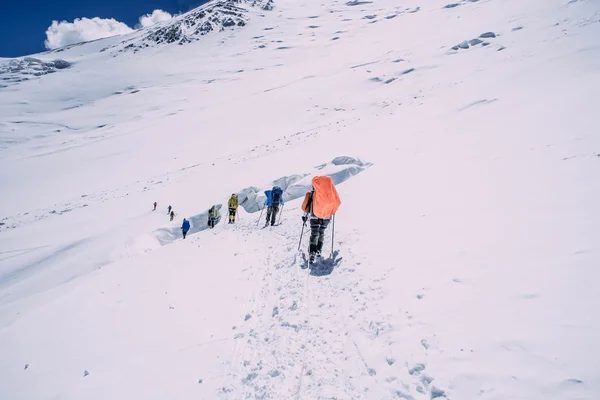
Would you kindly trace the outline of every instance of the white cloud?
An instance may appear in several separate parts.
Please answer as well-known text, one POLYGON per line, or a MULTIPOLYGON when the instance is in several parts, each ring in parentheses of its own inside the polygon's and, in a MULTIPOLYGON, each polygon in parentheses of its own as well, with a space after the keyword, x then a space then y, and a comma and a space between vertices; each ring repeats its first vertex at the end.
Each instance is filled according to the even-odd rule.
POLYGON ((147 14, 139 18, 139 22, 142 27, 147 27, 155 24, 159 22, 170 20, 173 16, 169 13, 159 9, 155 9, 151 14, 147 14))
MULTIPOLYGON (((107 19, 96 17, 90 19, 85 18, 76 18, 73 22, 61 21, 53 21, 51 26, 47 29, 46 34, 47 38, 45 42, 46 48, 50 50, 76 43, 94 40, 107 37, 130 33, 134 30, 126 24, 118 21, 112 18, 107 19)), ((170 20, 173 16, 169 13, 159 9, 155 9, 151 14, 147 14, 139 18, 139 27, 147 27, 159 22, 170 20)))
POLYGON ((76 18, 73 22, 61 21, 63 22, 53 21, 51 26, 46 31, 47 40, 45 42, 46 49, 54 49, 71 44, 103 38, 118 35, 130 33, 134 30, 123 23, 111 18, 109 19, 95 17, 93 18, 76 18))

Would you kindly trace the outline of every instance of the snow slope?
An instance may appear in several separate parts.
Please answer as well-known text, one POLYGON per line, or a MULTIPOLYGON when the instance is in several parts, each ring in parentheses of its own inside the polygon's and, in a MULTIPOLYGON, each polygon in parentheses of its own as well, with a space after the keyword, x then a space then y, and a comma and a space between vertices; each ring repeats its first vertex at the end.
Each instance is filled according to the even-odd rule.
MULTIPOLYGON (((246 399, 600 399, 598 290, 600 251, 599 181, 600 149, 596 114, 600 85, 600 5, 594 0, 552 0, 408 1, 401 5, 388 0, 310 2, 291 0, 273 3, 272 11, 241 2, 243 25, 214 30, 182 44, 147 41, 147 31, 87 43, 13 62, 27 67, 10 73, 10 83, 0 89, 0 330, 0 399, 246 399), (334 175, 343 202, 335 221, 334 254, 319 268, 306 270, 297 250, 302 227, 299 199, 316 173, 334 175), (284 187, 287 200, 279 226, 260 229, 261 192, 276 183, 284 187), (224 205, 232 191, 240 194, 242 204, 238 224, 205 229, 205 213, 211 205, 224 205), (16 75, 59 58, 71 66, 20 81, 16 75), (192 234, 184 241, 178 237, 182 217, 192 220, 192 234), (178 216, 172 224, 165 213, 170 203, 178 216), (137 51, 120 51, 130 43, 141 43, 137 51)), ((325 239, 328 258, 332 228, 325 239)))

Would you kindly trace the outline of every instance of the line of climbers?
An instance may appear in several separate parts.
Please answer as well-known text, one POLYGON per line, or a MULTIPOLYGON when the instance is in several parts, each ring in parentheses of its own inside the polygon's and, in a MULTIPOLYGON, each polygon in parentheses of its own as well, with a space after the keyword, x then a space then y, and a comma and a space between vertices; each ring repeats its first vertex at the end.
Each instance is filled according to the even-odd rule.
MULTIPOLYGON (((312 178, 312 190, 306 193, 302 205, 304 213, 302 217, 303 227, 300 237, 300 244, 306 223, 310 220, 310 226, 311 234, 309 244, 309 251, 310 263, 314 262, 316 258, 321 256, 324 243, 325 231, 341 204, 340 199, 332 179, 327 176, 317 176, 312 178)), ((259 223, 265 207, 267 209, 265 227, 275 225, 278 213, 281 219, 284 204, 283 191, 279 186, 275 186, 270 190, 265 191, 266 198, 259 219, 259 223)), ((228 201, 229 224, 235 223, 239 200, 237 194, 233 193, 228 201)), ((207 224, 210 229, 214 228, 219 219, 219 210, 215 204, 209 209, 207 224)), ((184 240, 190 228, 190 222, 184 217, 181 228, 184 240)), ((172 222, 175 214, 170 204, 167 211, 172 222)), ((154 211, 158 205, 154 201, 154 211)), ((332 235, 332 247, 333 245, 333 233, 332 235)))
MULTIPOLYGON (((170 218, 170 221, 174 221, 173 220, 176 215, 171 205, 169 205, 167 209, 167 214, 170 218)), ((158 204, 156 201, 153 204, 153 211, 156 211, 158 204)))

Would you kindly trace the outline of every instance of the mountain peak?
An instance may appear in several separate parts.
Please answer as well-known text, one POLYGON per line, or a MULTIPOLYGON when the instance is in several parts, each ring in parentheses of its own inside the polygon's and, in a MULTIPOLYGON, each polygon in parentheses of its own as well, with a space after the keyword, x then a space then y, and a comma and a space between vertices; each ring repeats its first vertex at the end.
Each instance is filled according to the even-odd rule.
POLYGON ((214 0, 177 17, 166 23, 151 27, 144 34, 141 39, 136 38, 133 42, 124 47, 123 50, 131 50, 135 51, 158 44, 166 44, 177 43, 181 45, 190 43, 213 31, 222 31, 229 28, 245 26, 249 19, 249 12, 251 8, 268 11, 274 8, 273 0, 214 0))

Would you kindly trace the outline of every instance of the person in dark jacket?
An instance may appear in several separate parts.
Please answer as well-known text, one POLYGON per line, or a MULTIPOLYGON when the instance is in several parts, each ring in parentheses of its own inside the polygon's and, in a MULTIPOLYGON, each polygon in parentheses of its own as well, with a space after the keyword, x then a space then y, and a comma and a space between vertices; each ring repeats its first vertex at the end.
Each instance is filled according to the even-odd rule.
POLYGON ((314 191, 306 193, 304 201, 302 205, 302 209, 306 214, 301 218, 305 224, 310 219, 310 228, 311 230, 309 250, 310 263, 315 262, 316 257, 320 257, 324 243, 325 231, 330 222, 330 218, 320 218, 314 215, 313 210, 313 203, 314 191))
POLYGON ((157 202, 154 202, 153 205, 154 206, 153 211, 155 211, 157 207, 157 202))
POLYGON ((170 221, 173 221, 175 216, 175 214, 173 210, 170 212, 170 221))
POLYGON ((190 224, 188 220, 185 218, 184 217, 183 221, 181 229, 182 229, 183 239, 185 239, 188 232, 190 228, 190 224))
POLYGON ((216 224, 219 215, 217 207, 214 205, 209 209, 208 214, 208 225, 212 230, 216 224))
POLYGON ((170 204, 168 207, 168 214, 170 214, 172 210, 172 206, 170 204))
POLYGON ((276 186, 269 190, 265 191, 265 194, 267 197, 265 204, 267 207, 267 211, 266 222, 265 227, 269 225, 273 226, 276 221, 276 217, 280 208, 280 204, 282 207, 284 203, 283 196, 283 191, 280 187, 276 186))

